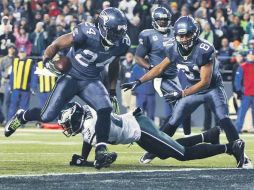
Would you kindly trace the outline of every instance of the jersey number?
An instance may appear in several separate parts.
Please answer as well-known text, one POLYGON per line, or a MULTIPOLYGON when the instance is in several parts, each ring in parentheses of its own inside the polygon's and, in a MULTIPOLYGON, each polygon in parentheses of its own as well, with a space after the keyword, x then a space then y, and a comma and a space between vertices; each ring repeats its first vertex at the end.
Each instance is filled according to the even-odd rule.
POLYGON ((86 67, 88 66, 88 63, 90 63, 94 62, 97 58, 98 57, 97 53, 95 53, 89 50, 85 49, 83 52, 75 55, 75 59, 82 65, 86 67))
POLYGON ((208 44, 202 43, 200 44, 200 48, 204 49, 205 51, 209 51, 208 50, 210 47, 208 44))
MULTIPOLYGON (((84 51, 75 55, 75 58, 79 63, 80 64, 85 67, 86 67, 90 64, 94 63, 98 56, 98 54, 86 49, 84 51)), ((101 67, 106 65, 107 64, 111 63, 115 58, 115 56, 113 56, 108 59, 102 62, 98 63, 96 63, 96 67, 101 67)))
POLYGON ((177 66, 178 70, 182 70, 185 74, 188 79, 193 80, 195 78, 193 73, 192 73, 187 65, 179 64, 177 64, 177 66))

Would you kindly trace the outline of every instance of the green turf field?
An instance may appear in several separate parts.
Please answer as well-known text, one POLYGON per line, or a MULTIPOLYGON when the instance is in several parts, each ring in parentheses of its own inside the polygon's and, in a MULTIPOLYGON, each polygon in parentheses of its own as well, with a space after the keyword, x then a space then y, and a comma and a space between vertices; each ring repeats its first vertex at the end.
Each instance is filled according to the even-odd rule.
MULTIPOLYGON (((49 130, 29 128, 27 129, 18 129, 16 133, 11 137, 7 138, 2 135, 0 137, 0 175, 18 175, 37 174, 60 173, 72 173, 97 172, 97 170, 93 168, 77 167, 70 167, 69 164, 72 154, 76 153, 80 155, 82 142, 81 136, 77 135, 76 137, 67 138, 58 130, 49 130)), ((156 159, 149 165, 141 165, 138 161, 144 151, 135 144, 130 146, 127 145, 109 146, 110 151, 116 151, 118 154, 118 159, 111 167, 99 170, 104 172, 109 171, 142 170, 157 170, 159 169, 164 170, 184 168, 234 168, 236 163, 233 157, 225 154, 206 159, 186 162, 182 162, 172 159, 162 160, 156 159)), ((240 137, 246 141, 246 153, 253 161, 254 157, 254 135, 250 134, 244 134, 240 137)), ((178 132, 174 138, 182 137, 182 133, 178 132)), ((223 132, 221 135, 222 142, 226 142, 223 132)), ((90 161, 94 159, 94 153, 89 157, 90 161)), ((3 128, 1 128, 0 133, 3 134, 3 128)), ((199 130, 195 128, 194 132, 199 132, 199 130)))

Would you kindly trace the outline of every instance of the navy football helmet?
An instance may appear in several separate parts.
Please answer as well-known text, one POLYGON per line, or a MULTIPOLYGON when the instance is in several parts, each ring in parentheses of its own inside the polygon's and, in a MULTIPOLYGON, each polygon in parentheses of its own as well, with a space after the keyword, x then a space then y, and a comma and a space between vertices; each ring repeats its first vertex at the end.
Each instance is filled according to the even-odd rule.
POLYGON ((188 50, 193 47, 194 44, 198 37, 200 29, 199 31, 199 29, 197 23, 192 17, 188 16, 182 16, 176 21, 174 26, 175 38, 177 42, 184 50, 188 50))
POLYGON ((68 137, 73 136, 74 136, 82 131, 83 127, 84 121, 92 116, 91 112, 88 106, 82 106, 76 102, 70 102, 72 103, 68 103, 65 109, 61 111, 60 116, 59 114, 58 124, 64 129, 63 134, 68 137))
POLYGON ((171 18, 171 14, 166 8, 162 7, 158 7, 153 11, 152 16, 152 25, 154 29, 158 31, 163 33, 167 32, 170 28, 171 18))
POLYGON ((116 8, 111 7, 106 9, 105 9, 100 13, 98 21, 99 21, 99 25, 98 26, 100 34, 105 41, 106 41, 108 45, 114 45, 126 35, 127 29, 127 20, 124 14, 120 10, 116 8))

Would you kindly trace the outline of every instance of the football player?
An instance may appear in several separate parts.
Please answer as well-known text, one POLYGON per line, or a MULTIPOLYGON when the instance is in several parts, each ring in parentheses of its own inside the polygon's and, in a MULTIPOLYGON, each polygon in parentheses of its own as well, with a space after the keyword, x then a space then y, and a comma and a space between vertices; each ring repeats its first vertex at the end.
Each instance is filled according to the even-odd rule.
MULTIPOLYGON (((51 45, 47 47, 44 53, 43 60, 44 64, 52 70, 54 70, 54 66, 51 60, 55 55, 59 51, 66 48, 70 48, 67 55, 71 62, 72 67, 68 73, 60 76, 52 92, 43 109, 39 108, 34 108, 26 110, 19 110, 16 114, 7 124, 5 128, 5 136, 9 136, 14 133, 17 128, 29 121, 49 122, 56 118, 63 107, 76 95, 78 96, 94 109, 97 112, 98 118, 95 125, 95 129, 97 141, 95 153, 95 167, 99 168, 110 165, 110 158, 116 153, 111 153, 107 151, 106 143, 108 140, 108 136, 110 128, 110 115, 112 108, 108 92, 100 80, 100 73, 104 68, 104 66, 110 63, 118 66, 119 57, 125 55, 130 45, 129 37, 126 33, 127 29, 127 20, 125 16, 119 9, 110 7, 102 11, 99 16, 99 24, 96 26, 90 23, 82 23, 77 26, 72 33, 65 34, 53 41, 51 45)), ((116 80, 111 80, 111 89, 115 89, 116 80)), ((116 69, 112 69, 113 73, 108 75, 117 78, 116 69)))
MULTIPOLYGON (((205 158, 224 153, 233 154, 237 161, 237 168, 242 166, 244 159, 244 141, 239 139, 224 145, 219 144, 219 139, 220 129, 216 127, 202 134, 197 135, 185 138, 177 139, 176 141, 158 129, 152 121, 142 113, 141 109, 137 108, 134 112, 126 113, 128 114, 118 115, 111 112, 111 122, 109 136, 107 143, 116 145, 119 144, 127 144, 135 142, 145 150, 153 153, 162 159, 166 159, 170 157, 183 161, 205 158), (209 143, 213 144, 198 144, 203 142, 209 143)), ((97 117, 96 112, 91 109, 85 104, 82 108, 76 101, 68 104, 66 108, 60 113, 58 123, 63 127, 65 136, 74 136, 79 133, 81 133, 83 137, 82 155, 81 156, 74 154, 70 163, 71 165, 84 166, 92 166, 93 164, 87 160, 87 159, 92 147, 97 144, 95 129, 95 125, 97 117)), ((113 154, 110 159, 114 161, 115 157, 113 154)))
MULTIPOLYGON (((226 94, 223 86, 222 79, 218 69, 218 64, 216 64, 215 55, 215 47, 205 40, 198 38, 197 26, 193 18, 189 16, 181 16, 176 22, 174 26, 174 31, 176 40, 168 49, 166 53, 167 57, 159 64, 152 69, 145 75, 141 78, 131 83, 122 84, 122 88, 129 89, 134 89, 139 85, 160 75, 170 66, 175 65, 184 72, 191 86, 185 90, 176 89, 163 95, 169 101, 178 101, 174 108, 172 116, 167 124, 161 130, 170 136, 173 136, 178 126, 184 118, 194 111, 199 105, 205 102, 209 104, 218 118, 220 127, 225 131, 228 141, 232 142, 240 138, 235 127, 229 117, 226 94)), ((252 165, 248 157, 246 155, 243 167, 251 168, 252 165)), ((143 162, 147 157, 150 161, 154 155, 147 153, 143 158, 143 162)))
MULTIPOLYGON (((136 50, 135 57, 136 63, 145 69, 150 70, 156 65, 160 63, 166 56, 164 52, 166 48, 167 48, 172 44, 175 39, 173 29, 170 24, 171 22, 171 14, 166 8, 162 7, 157 7, 152 14, 152 23, 153 29, 147 29, 142 31, 139 35, 139 44, 136 50), (148 59, 145 59, 147 55, 148 59)), ((178 77, 178 72, 176 67, 173 65, 169 66, 159 78, 154 79, 154 86, 158 93, 161 97, 167 92, 174 90, 175 86, 181 89, 181 86, 178 77)), ((190 131, 190 124, 187 124, 189 117, 184 123, 185 134, 188 135, 190 134, 186 134, 187 130, 190 131)), ((172 113, 174 102, 173 104, 169 103, 170 109, 172 113)), ((167 117, 170 118, 170 116, 167 117)))

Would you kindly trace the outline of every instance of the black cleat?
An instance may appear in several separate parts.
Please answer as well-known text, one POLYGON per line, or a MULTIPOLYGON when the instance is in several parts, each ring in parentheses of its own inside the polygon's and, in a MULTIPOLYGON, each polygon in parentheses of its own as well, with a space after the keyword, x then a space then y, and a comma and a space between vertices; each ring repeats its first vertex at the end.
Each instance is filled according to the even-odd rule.
POLYGON ((94 167, 97 169, 101 169, 103 167, 108 167, 116 160, 117 156, 118 155, 114 152, 108 152, 106 147, 105 145, 101 145, 97 147, 96 146, 95 155, 94 167))
POLYGON ((237 162, 237 168, 243 168, 244 162, 245 161, 244 152, 245 142, 243 140, 239 139, 238 139, 234 141, 232 147, 232 153, 235 158, 237 162))
POLYGON ((214 127, 203 133, 205 142, 207 143, 216 144, 220 144, 220 137, 219 139, 220 133, 221 131, 219 127, 215 126, 217 127, 214 127))
POLYGON ((146 153, 140 158, 139 162, 142 164, 147 164, 151 162, 155 157, 156 159, 156 155, 148 152, 146 153))
POLYGON ((24 112, 24 110, 23 109, 19 109, 16 113, 7 123, 5 127, 5 131, 4 133, 6 137, 8 137, 12 135, 16 130, 18 128, 22 126, 22 122, 21 122, 20 118, 24 112))

